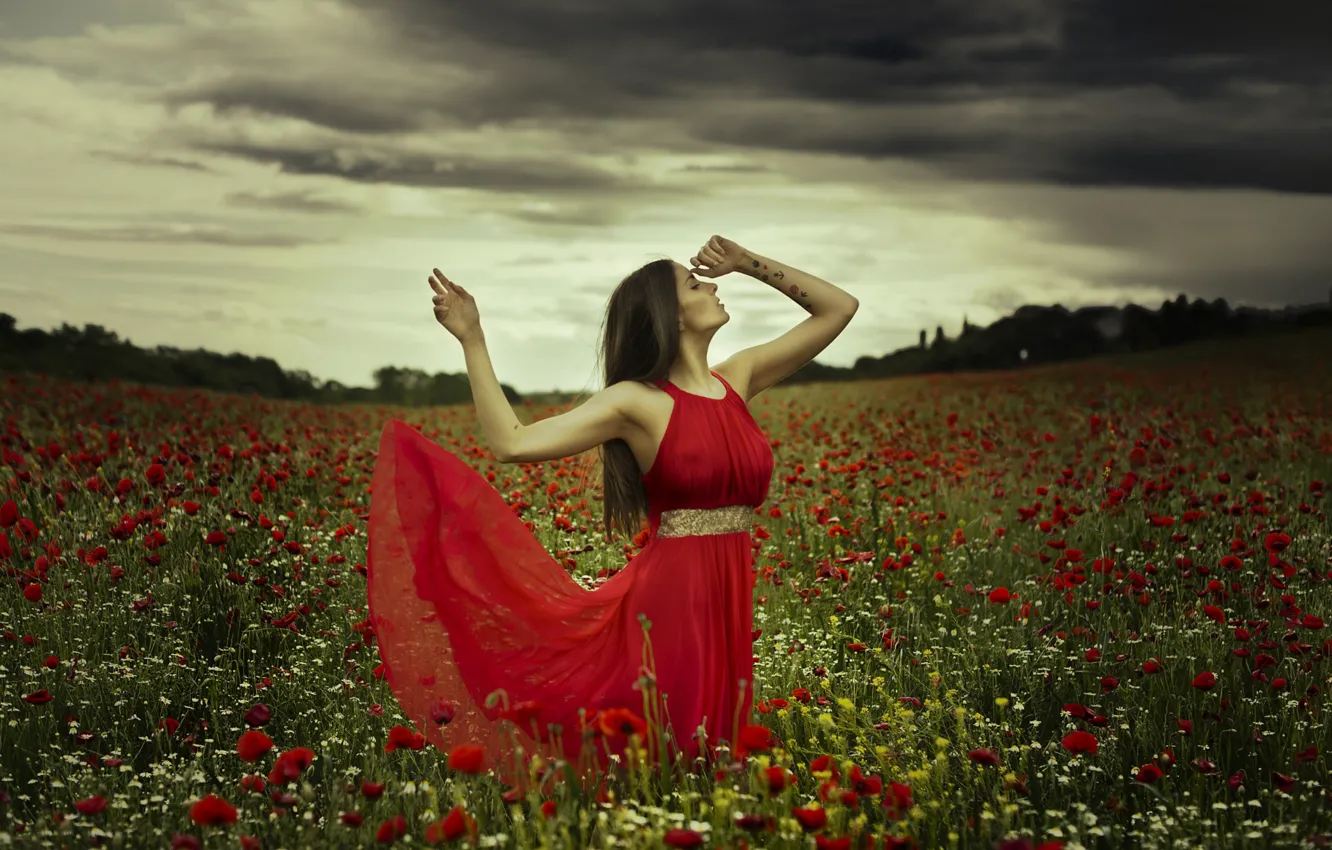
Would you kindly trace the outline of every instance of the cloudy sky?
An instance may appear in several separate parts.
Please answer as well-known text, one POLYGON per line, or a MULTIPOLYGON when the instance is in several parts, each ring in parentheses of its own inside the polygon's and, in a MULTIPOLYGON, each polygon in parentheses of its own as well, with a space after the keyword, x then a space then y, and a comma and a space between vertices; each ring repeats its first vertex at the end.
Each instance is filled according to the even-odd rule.
MULTIPOLYGON (((818 360, 838 366, 914 343, 920 329, 987 323, 1023 304, 1158 304, 1179 294, 1262 306, 1325 300, 1332 282, 1332 6, 1324 2, 1148 0, 840 0, 3 0, 0 22, 0 306, 26 328, 98 323, 144 347, 161 344, 272 356, 284 367, 363 386, 383 364, 462 372, 459 346, 432 318, 428 271, 436 266, 476 294, 499 378, 521 391, 595 388, 597 332, 608 293, 633 268, 664 255, 685 263, 714 232, 839 284, 862 302, 856 320, 818 360)), ((732 320, 713 341, 713 362, 798 324, 804 311, 762 283, 735 274, 719 281, 732 320)))

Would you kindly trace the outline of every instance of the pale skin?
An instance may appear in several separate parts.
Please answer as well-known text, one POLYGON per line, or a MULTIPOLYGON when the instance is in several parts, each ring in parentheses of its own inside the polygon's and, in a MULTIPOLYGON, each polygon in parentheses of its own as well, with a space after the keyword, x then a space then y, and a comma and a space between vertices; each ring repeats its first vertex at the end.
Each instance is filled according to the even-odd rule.
MULTIPOLYGON (((793 267, 750 252, 733 241, 714 235, 690 260, 690 267, 676 263, 681 348, 667 376, 680 390, 719 399, 726 390, 709 372, 718 372, 746 402, 803 366, 835 339, 855 315, 859 301, 836 286, 793 267), (708 366, 708 348, 715 331, 730 320, 714 280, 736 271, 783 293, 810 313, 806 319, 773 340, 741 350, 715 366, 708 366)), ((572 457, 615 438, 626 441, 644 472, 653 466, 674 402, 667 392, 633 381, 618 382, 597 392, 572 410, 528 424, 521 424, 504 394, 490 360, 474 297, 435 268, 430 278, 436 318, 462 345, 478 418, 487 443, 497 460, 507 463, 528 463, 572 457)))

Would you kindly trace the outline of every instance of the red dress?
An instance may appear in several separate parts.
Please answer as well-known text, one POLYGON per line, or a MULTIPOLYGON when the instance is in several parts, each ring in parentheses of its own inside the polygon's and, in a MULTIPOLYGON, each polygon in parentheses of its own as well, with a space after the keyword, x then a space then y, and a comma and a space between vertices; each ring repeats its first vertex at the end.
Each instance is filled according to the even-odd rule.
POLYGON ((626 567, 591 592, 576 584, 487 480, 462 460, 397 419, 383 429, 374 472, 369 530, 367 601, 386 676, 402 709, 428 741, 446 752, 466 743, 484 747, 484 763, 511 784, 521 784, 504 715, 526 729, 518 738, 526 754, 562 755, 585 777, 594 758, 605 771, 608 750, 624 757, 625 733, 594 737, 580 765, 580 706, 590 722, 600 709, 622 708, 645 718, 644 693, 636 684, 645 657, 640 612, 648 617, 658 699, 663 695, 671 733, 689 768, 701 751, 695 730, 703 724, 708 751, 752 720, 753 521, 768 492, 774 462, 769 442, 737 393, 718 375, 727 392, 719 399, 686 392, 667 381, 657 384, 674 398, 674 406, 655 462, 643 479, 649 502, 650 539, 626 567), (750 505, 727 512, 742 530, 702 534, 699 523, 668 526, 662 535, 662 512, 750 505), (509 700, 489 707, 485 698, 501 688, 509 700), (552 738, 547 723, 561 723, 560 737, 552 738))

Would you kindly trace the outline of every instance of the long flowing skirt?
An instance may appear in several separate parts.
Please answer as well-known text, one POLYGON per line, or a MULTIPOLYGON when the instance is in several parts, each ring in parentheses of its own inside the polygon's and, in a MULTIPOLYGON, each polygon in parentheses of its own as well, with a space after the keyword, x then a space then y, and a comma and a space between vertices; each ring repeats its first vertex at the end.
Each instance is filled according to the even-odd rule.
MULTIPOLYGON (((618 756, 625 765, 630 725, 616 708, 665 725, 688 764, 749 722, 752 699, 752 542, 749 533, 652 539, 623 569, 593 591, 578 586, 486 479, 456 456, 399 420, 391 420, 382 433, 373 479, 368 552, 368 604, 386 677, 403 711, 427 741, 446 752, 466 743, 483 747, 486 761, 508 784, 526 786, 526 768, 516 760, 515 741, 525 753, 564 757, 585 778, 594 766, 605 772, 618 756), (640 613, 650 622, 650 652, 646 657, 640 613), (647 708, 642 684, 647 672, 647 708)), ((660 751, 644 736, 651 760, 660 751)))

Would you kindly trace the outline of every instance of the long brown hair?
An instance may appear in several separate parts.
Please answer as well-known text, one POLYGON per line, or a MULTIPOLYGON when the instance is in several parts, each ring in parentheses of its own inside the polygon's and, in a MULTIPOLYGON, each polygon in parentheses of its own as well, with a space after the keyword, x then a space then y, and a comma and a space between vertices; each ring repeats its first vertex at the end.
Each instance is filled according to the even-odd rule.
MULTIPOLYGON (((606 308, 599 358, 604 367, 604 387, 623 381, 653 382, 665 379, 678 352, 680 333, 678 325, 679 302, 674 261, 660 258, 650 262, 626 276, 611 294, 606 308)), ((642 527, 648 509, 647 493, 641 478, 642 472, 628 444, 620 439, 613 439, 601 445, 605 529, 608 540, 618 533, 631 537, 642 527)))

